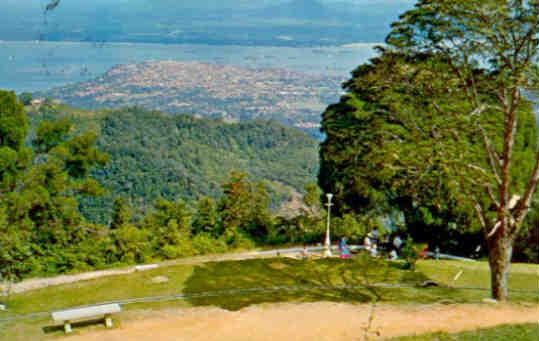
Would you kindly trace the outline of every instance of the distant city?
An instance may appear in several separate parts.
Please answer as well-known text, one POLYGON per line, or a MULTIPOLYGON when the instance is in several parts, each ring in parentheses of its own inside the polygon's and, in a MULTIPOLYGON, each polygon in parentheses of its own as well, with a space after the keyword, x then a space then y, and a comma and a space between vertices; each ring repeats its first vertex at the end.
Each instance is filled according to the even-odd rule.
POLYGON ((184 113, 201 115, 228 120, 261 119, 274 119, 300 128, 311 129, 318 127, 321 114, 328 104, 339 99, 340 78, 294 72, 282 69, 249 69, 226 65, 219 65, 195 62, 160 61, 117 66, 93 80, 54 89, 37 95, 61 100, 71 105, 90 109, 105 108, 116 108, 135 105, 175 114, 184 113))

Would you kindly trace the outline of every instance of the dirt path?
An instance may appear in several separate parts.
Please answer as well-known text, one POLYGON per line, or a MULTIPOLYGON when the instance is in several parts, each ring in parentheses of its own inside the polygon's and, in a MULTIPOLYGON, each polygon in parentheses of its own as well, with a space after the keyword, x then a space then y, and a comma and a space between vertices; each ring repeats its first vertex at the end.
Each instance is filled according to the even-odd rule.
MULTIPOLYGON (((353 305, 322 302, 318 303, 269 305, 250 307, 237 312, 226 311, 218 308, 203 308, 134 312, 124 318, 121 327, 111 330, 81 331, 80 335, 65 337, 66 341, 133 341, 138 340, 173 341, 273 341, 278 340, 319 341, 364 340, 372 305, 353 305)), ((539 306, 481 305, 425 305, 403 306, 381 305, 375 308, 369 334, 371 340, 398 336, 420 334, 439 331, 454 332, 490 327, 502 324, 534 323, 539 321, 539 306)))

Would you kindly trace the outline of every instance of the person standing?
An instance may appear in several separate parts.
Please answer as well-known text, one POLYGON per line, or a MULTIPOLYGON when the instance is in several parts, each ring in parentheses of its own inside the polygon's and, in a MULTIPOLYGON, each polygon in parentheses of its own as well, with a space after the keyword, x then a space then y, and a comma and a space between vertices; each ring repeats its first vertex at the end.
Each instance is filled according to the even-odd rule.
POLYGON ((374 245, 379 246, 380 237, 380 233, 378 229, 378 228, 375 227, 371 232, 371 243, 374 245))
POLYGON ((403 242, 399 235, 396 235, 393 240, 393 246, 398 255, 399 252, 400 254, 400 250, 402 246, 403 242))

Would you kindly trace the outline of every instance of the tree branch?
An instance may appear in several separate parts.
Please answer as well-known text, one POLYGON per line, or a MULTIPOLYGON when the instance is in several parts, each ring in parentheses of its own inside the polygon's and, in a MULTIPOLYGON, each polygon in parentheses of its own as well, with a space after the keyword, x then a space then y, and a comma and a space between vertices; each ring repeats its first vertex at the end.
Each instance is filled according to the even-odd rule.
POLYGON ((487 151, 488 156, 491 169, 494 176, 499 187, 502 182, 499 172, 498 168, 502 166, 499 155, 493 147, 487 134, 483 127, 479 123, 479 129, 481 133, 483 138, 483 142, 487 151))

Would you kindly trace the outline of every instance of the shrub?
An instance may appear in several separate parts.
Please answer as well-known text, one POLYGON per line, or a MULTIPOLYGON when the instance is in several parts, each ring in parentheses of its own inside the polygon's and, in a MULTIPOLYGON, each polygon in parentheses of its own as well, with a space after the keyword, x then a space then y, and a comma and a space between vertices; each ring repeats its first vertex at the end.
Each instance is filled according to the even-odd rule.
POLYGON ((202 233, 197 235, 192 239, 192 243, 195 250, 197 254, 206 254, 223 253, 227 251, 228 247, 224 239, 220 238, 219 239, 213 238, 210 234, 206 233, 202 233))
POLYGON ((116 258, 123 263, 141 263, 148 259, 151 249, 149 239, 149 233, 147 230, 141 229, 131 225, 125 225, 116 230, 113 231, 111 235, 115 248, 116 254, 116 258))
POLYGON ((419 258, 419 253, 416 249, 414 245, 413 239, 410 237, 408 237, 405 242, 401 252, 402 257, 405 259, 407 268, 413 271, 415 271, 416 263, 419 258))
POLYGON ((235 249, 250 249, 255 247, 255 244, 249 237, 245 232, 241 231, 237 228, 233 227, 234 228, 229 228, 225 231, 224 236, 226 243, 230 248, 235 249))

